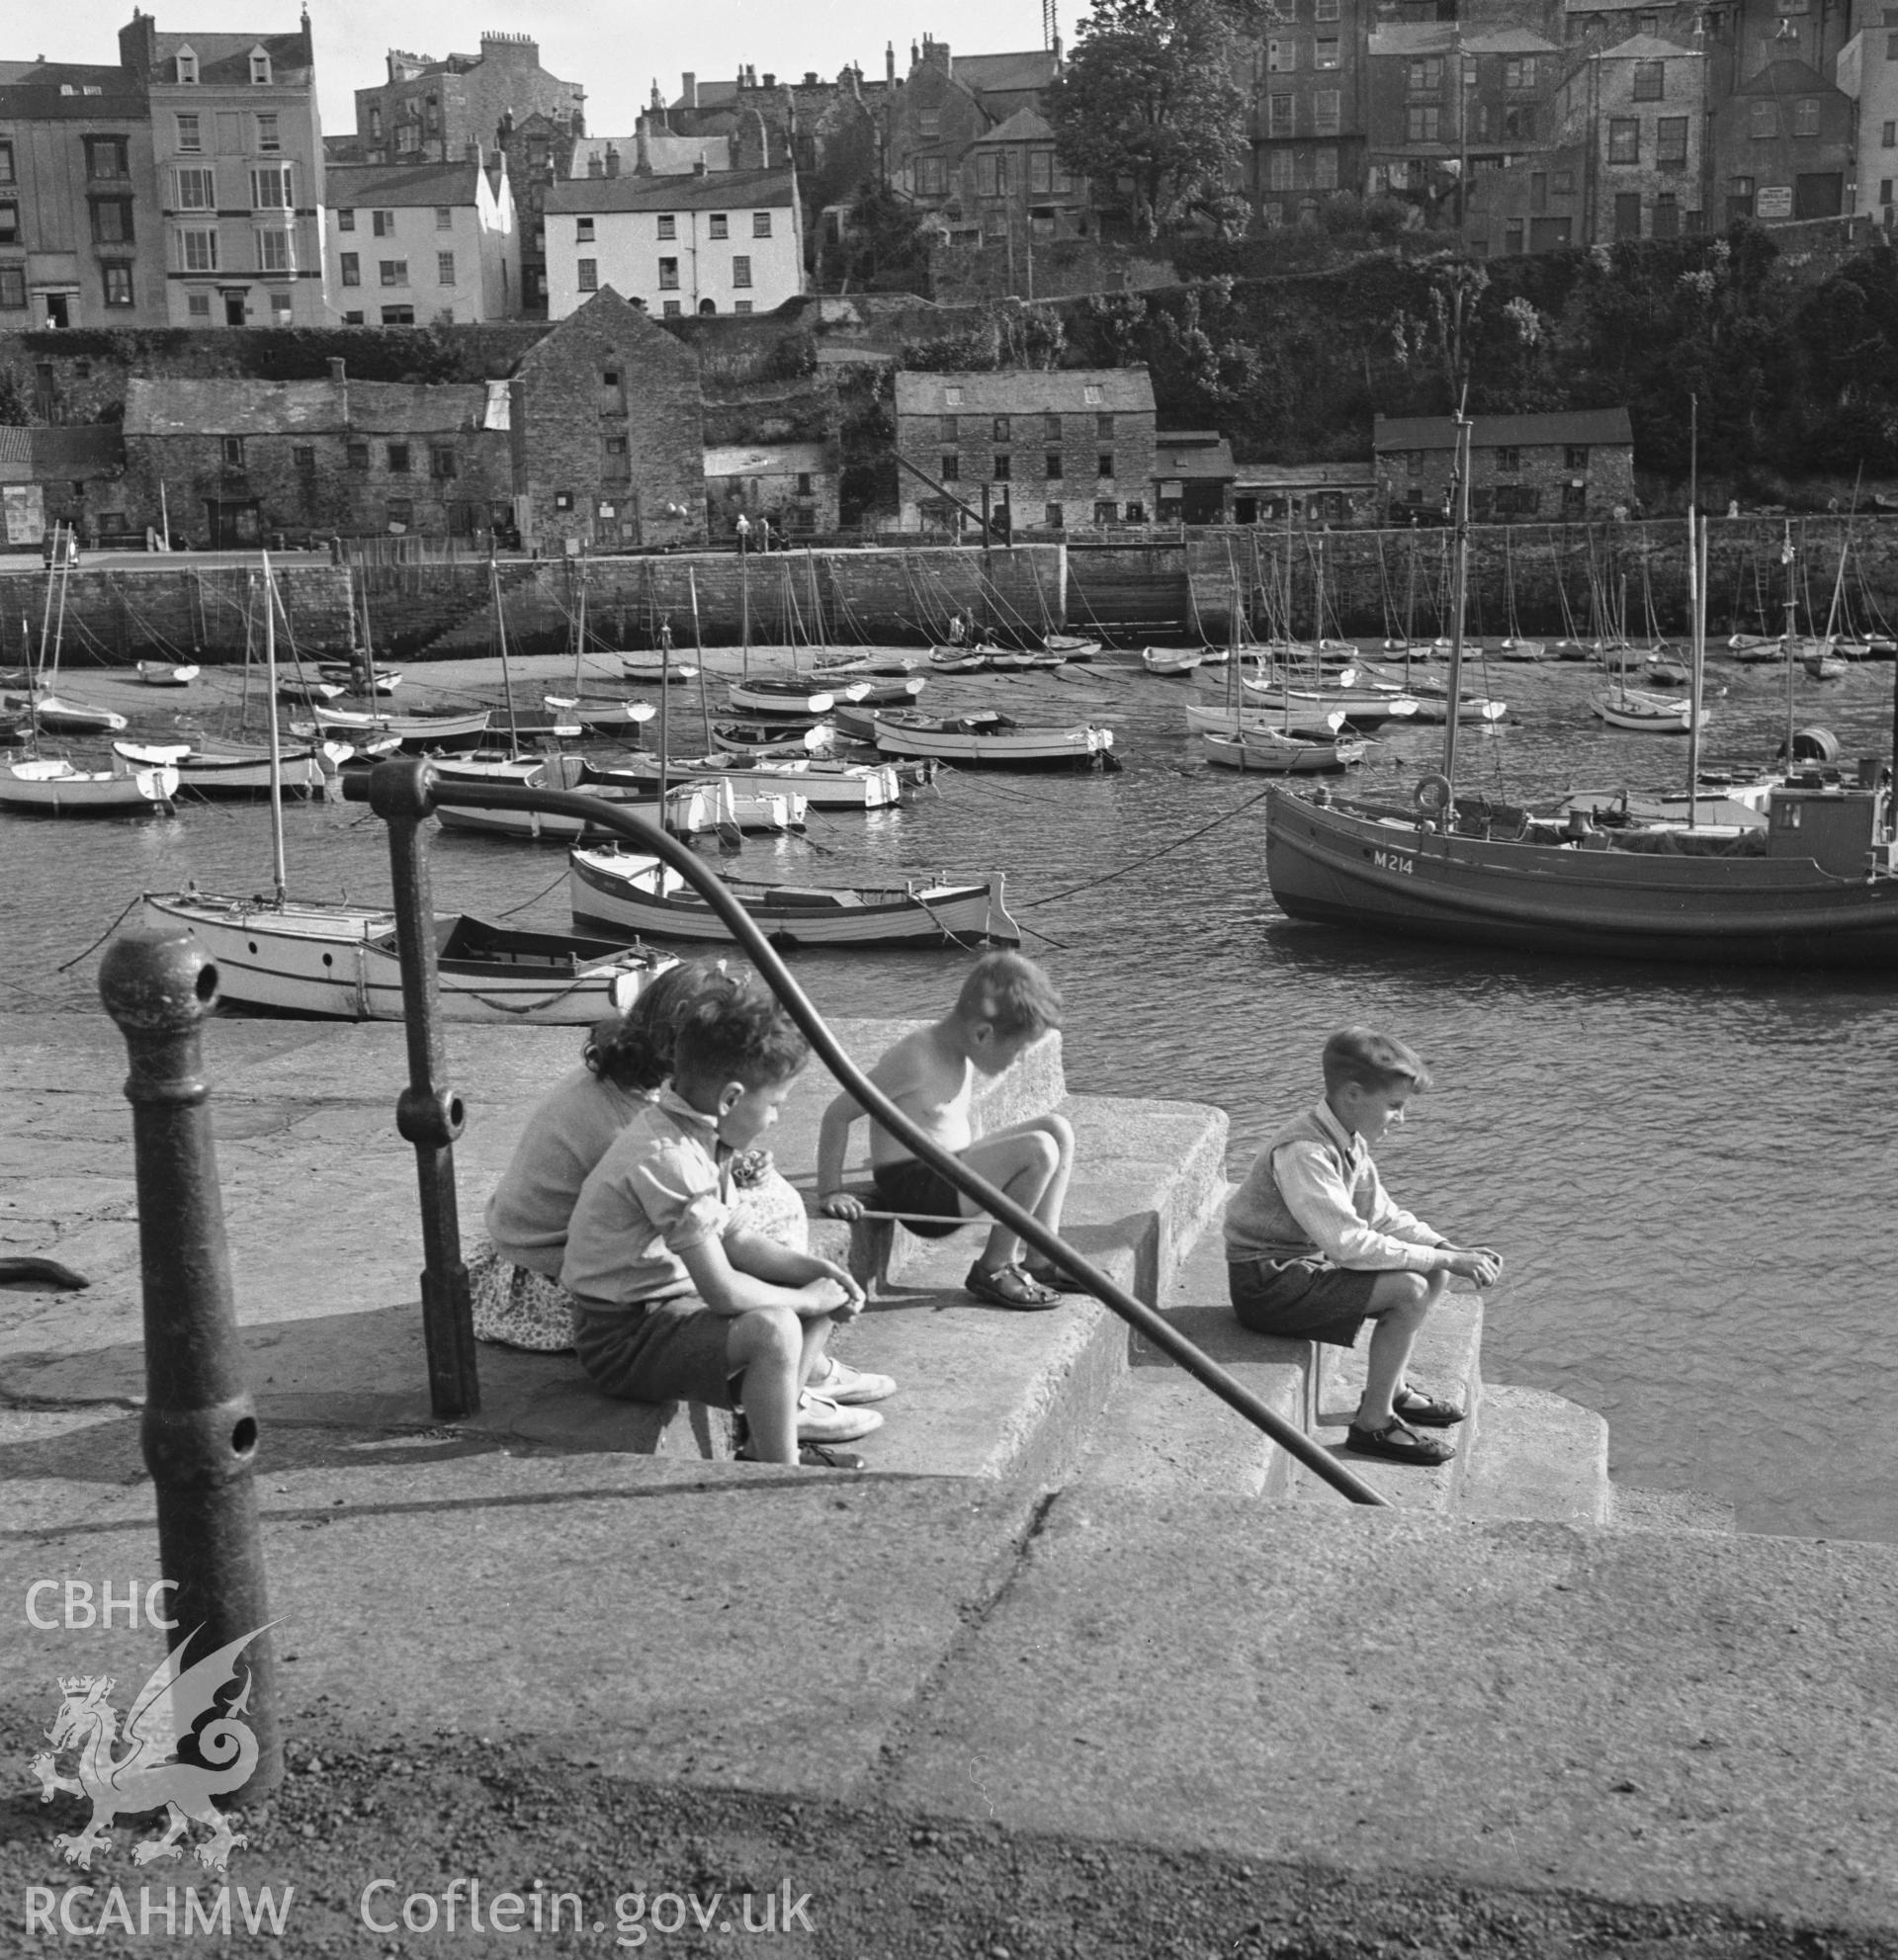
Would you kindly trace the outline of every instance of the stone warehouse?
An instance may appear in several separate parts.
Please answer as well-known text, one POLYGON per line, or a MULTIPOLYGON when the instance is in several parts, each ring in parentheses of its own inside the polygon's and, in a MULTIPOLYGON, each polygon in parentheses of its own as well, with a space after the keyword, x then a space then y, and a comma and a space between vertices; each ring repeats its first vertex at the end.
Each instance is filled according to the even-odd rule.
POLYGON ((195 545, 235 548, 269 540, 392 535, 457 536, 555 554, 701 542, 707 525, 698 362, 691 350, 609 292, 549 332, 502 380, 429 385, 353 381, 336 359, 325 382, 132 380, 126 392, 124 516, 129 530, 168 523, 195 545))
MULTIPOLYGON (((1634 503, 1632 433, 1626 408, 1512 416, 1476 416, 1471 431, 1471 512, 1478 521, 1574 520, 1629 513, 1634 503)), ((1388 522, 1441 521, 1449 506, 1456 452, 1456 424, 1451 417, 1399 418, 1376 416, 1373 438, 1374 465, 1388 522)))
POLYGON ((898 455, 905 465, 899 487, 902 530, 957 529, 958 502, 980 511, 986 487, 992 509, 1008 512, 1014 528, 1064 531, 1148 522, 1154 507, 1156 469, 1155 400, 1145 366, 1102 370, 901 373, 895 377, 898 455))

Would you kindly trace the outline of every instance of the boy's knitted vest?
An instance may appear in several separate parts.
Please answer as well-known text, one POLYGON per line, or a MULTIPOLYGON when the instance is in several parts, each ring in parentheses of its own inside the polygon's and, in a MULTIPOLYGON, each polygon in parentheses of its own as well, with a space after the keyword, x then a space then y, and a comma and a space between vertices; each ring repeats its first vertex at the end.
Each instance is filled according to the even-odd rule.
POLYGON ((1292 1143, 1315 1143, 1332 1154, 1341 1178, 1347 1175, 1344 1150, 1320 1122, 1315 1111, 1308 1110, 1281 1128, 1258 1153, 1247 1178, 1230 1199, 1223 1228, 1228 1261, 1308 1257, 1318 1255, 1321 1249, 1288 1208, 1273 1175, 1273 1157, 1278 1150, 1292 1143))

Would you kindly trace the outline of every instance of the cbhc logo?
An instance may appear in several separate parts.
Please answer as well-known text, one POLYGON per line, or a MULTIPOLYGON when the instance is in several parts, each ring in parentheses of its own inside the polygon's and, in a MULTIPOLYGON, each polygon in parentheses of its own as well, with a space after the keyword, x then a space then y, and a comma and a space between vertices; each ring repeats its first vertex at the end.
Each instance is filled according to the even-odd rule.
POLYGON ((141 1594, 137 1580, 128 1580, 123 1596, 117 1593, 110 1578, 100 1584, 97 1604, 93 1583, 83 1579, 40 1579, 26 1589, 26 1616, 31 1625, 43 1630, 112 1627, 115 1613, 124 1613, 126 1626, 136 1629, 140 1622, 141 1604, 145 1623, 156 1629, 173 1629, 179 1621, 160 1616, 160 1595, 176 1592, 178 1582, 163 1578, 146 1586, 141 1594), (42 1616, 42 1596, 63 1592, 63 1609, 57 1601, 49 1607, 52 1617, 42 1616))

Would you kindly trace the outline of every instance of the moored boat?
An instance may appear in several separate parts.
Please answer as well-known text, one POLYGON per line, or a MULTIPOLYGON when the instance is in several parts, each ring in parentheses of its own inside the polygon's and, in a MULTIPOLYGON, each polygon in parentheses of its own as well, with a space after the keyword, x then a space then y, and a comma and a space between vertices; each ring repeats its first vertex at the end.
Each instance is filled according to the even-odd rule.
POLYGON ((794 675, 736 680, 728 683, 728 697, 732 707, 747 715, 781 719, 785 717, 820 717, 829 712, 836 700, 832 691, 813 685, 808 677, 794 675))
POLYGON ((358 734, 393 736, 403 744, 476 744, 489 728, 490 710, 417 712, 398 716, 367 711, 344 711, 317 704, 312 711, 315 726, 325 732, 349 737, 358 734))
MULTIPOLYGON (((725 879, 727 888, 764 932, 781 943, 800 945, 1019 945, 1021 932, 1004 907, 1004 875, 995 874, 980 882, 918 876, 900 883, 862 886, 797 886, 725 879)), ((700 941, 730 941, 727 926, 681 875, 647 854, 581 848, 569 856, 568 897, 575 924, 593 929, 700 941)))
MULTIPOLYGON (((213 745, 204 737, 176 744, 113 743, 114 752, 135 767, 169 766, 175 771, 178 794, 206 797, 270 795, 272 785, 271 752, 269 746, 231 742, 213 745)), ((279 780, 284 794, 321 795, 327 776, 353 753, 348 744, 301 745, 281 750, 279 780)))
POLYGON ((1082 724, 1048 727, 1023 726, 1004 716, 990 714, 952 720, 897 713, 876 715, 874 740, 879 751, 887 755, 928 758, 966 765, 1087 768, 1119 767, 1112 755, 1113 730, 1082 724))
MULTIPOLYGON (((217 965, 220 1000, 258 1011, 350 1020, 403 1020, 404 1012, 395 917, 391 909, 336 903, 214 896, 190 892, 143 895, 148 919, 182 924, 217 965)), ((631 1006, 647 982, 676 964, 675 957, 623 941, 508 928, 466 914, 436 915, 439 1003, 445 1017, 453 1021, 584 1026, 631 1006)))
POLYGON ((1141 649, 1141 662, 1148 673, 1163 676, 1181 676, 1195 671, 1204 661, 1204 649, 1195 647, 1181 648, 1167 648, 1148 645, 1141 649))
POLYGON ((120 732, 129 726, 128 719, 117 712, 98 708, 47 692, 41 695, 33 707, 39 725, 44 732, 82 734, 120 732))
POLYGON ((103 771, 84 771, 62 756, 0 761, 0 808, 20 813, 60 815, 144 813, 169 808, 178 787, 177 770, 169 763, 124 767, 103 771))
MULTIPOLYGON (((605 833, 577 815, 501 807, 482 802, 479 781, 450 781, 437 785, 434 810, 444 830, 506 837, 524 841, 567 843, 605 833)), ((656 786, 603 780, 577 758, 556 757, 525 779, 525 787, 564 790, 598 800, 602 807, 628 810, 657 821, 659 810, 656 786)), ((737 814, 729 783, 689 782, 668 789, 665 801, 665 826, 677 836, 737 831, 737 814)))
POLYGON ((1257 727, 1235 735, 1202 732, 1200 740, 1205 761, 1217 767, 1277 775, 1338 773, 1362 759, 1366 745, 1361 739, 1339 735, 1324 741, 1281 730, 1257 727))
POLYGON ((140 680, 146 686, 171 687, 187 686, 199 677, 201 670, 199 665, 191 663, 181 664, 153 661, 138 661, 135 667, 140 680))
MULTIPOLYGON (((1591 712, 1611 726, 1630 731, 1673 734, 1688 732, 1695 724, 1695 714, 1689 698, 1663 697, 1618 685, 1592 693, 1590 700, 1591 712)), ((1699 724, 1705 726, 1706 713, 1703 707, 1698 714, 1699 724)))

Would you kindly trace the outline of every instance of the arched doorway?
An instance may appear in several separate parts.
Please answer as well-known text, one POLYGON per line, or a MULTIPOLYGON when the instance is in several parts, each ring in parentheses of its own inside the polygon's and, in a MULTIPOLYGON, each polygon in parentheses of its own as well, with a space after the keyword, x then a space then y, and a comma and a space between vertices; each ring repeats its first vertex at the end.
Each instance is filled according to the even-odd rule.
POLYGON ((716 314, 717 310, 716 302, 710 298, 703 298, 699 304, 698 311, 701 316, 716 314))

